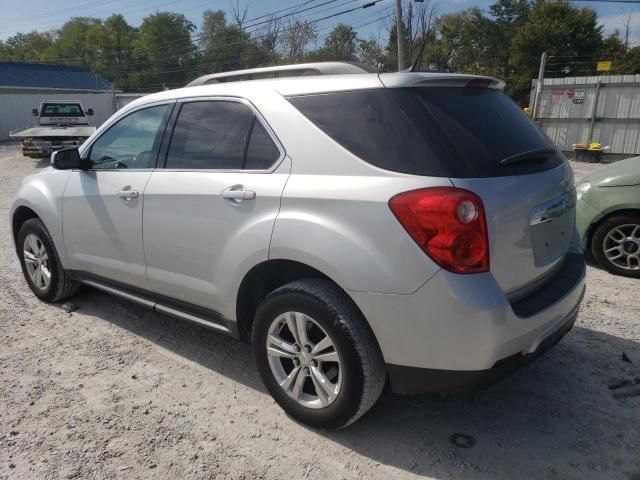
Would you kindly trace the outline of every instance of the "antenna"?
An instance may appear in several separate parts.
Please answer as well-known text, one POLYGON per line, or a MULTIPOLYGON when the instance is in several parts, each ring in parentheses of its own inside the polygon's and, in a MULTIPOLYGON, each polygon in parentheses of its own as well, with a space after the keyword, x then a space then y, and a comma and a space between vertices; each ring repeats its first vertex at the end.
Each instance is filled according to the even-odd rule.
POLYGON ((428 35, 429 31, 425 32, 423 41, 419 51, 414 61, 409 70, 410 72, 414 72, 416 69, 418 65, 419 60, 422 58, 428 39, 428 35))

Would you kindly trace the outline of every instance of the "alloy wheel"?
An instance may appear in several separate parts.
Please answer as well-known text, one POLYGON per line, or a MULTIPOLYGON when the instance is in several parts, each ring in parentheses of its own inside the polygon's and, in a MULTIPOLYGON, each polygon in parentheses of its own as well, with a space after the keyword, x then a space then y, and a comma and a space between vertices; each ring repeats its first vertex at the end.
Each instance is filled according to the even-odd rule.
POLYGON ((280 387, 299 404, 305 407, 315 409, 324 408, 330 405, 336 400, 342 385, 342 366, 339 354, 330 336, 316 321, 307 315, 297 312, 287 312, 278 316, 270 325, 266 342, 268 360, 271 371, 280 387))
POLYGON ((640 270, 640 225, 636 224, 624 224, 611 229, 604 238, 602 247, 606 258, 609 262, 622 269, 629 271, 636 271, 640 270))
POLYGON ((23 252, 23 256, 27 272, 34 286, 40 290, 44 291, 48 288, 51 282, 51 273, 49 263, 49 258, 43 243, 37 235, 31 233, 24 239, 23 252))

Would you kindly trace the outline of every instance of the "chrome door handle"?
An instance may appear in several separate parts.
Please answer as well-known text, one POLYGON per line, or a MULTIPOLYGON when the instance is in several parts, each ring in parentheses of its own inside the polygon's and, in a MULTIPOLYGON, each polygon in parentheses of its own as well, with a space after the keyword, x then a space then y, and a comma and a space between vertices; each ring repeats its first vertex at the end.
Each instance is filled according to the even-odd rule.
POLYGON ((121 198, 127 200, 134 198, 138 198, 139 194, 138 190, 124 189, 119 191, 118 190, 117 195, 121 198))
POLYGON ((247 190, 241 185, 237 185, 225 189, 222 193, 222 198, 232 200, 239 203, 244 200, 253 200, 257 197, 255 191, 247 190))

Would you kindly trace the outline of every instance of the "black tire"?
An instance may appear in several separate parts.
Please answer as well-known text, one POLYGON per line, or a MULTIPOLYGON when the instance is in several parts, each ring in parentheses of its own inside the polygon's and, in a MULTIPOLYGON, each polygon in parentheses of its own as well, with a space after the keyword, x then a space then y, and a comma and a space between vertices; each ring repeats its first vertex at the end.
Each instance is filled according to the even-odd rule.
POLYGON ((51 237, 48 231, 40 219, 36 218, 31 218, 24 222, 18 232, 17 251, 24 276, 32 292, 39 298, 47 302, 55 302, 63 300, 76 294, 80 285, 70 278, 69 274, 63 268, 51 237), (28 272, 25 260, 24 248, 25 240, 29 234, 33 234, 39 239, 47 254, 48 258, 48 265, 51 276, 49 284, 46 288, 40 288, 35 285, 28 272))
MULTIPOLYGON (((636 225, 640 226, 640 214, 620 214, 605 219, 594 231, 591 240, 591 253, 594 259, 601 267, 614 274, 624 276, 635 278, 640 278, 640 269, 636 270, 626 269, 621 267, 608 259, 605 253, 604 242, 609 232, 619 227, 626 225, 636 225)), ((640 249, 640 245, 635 245, 630 247, 640 249)), ((640 250, 635 250, 637 251, 640 256, 640 250)))
POLYGON ((371 329, 351 300, 334 284, 325 279, 310 278, 289 283, 270 293, 258 307, 252 331, 252 342, 254 355, 261 378, 274 399, 291 417, 311 427, 335 429, 345 427, 366 413, 378 400, 386 381, 386 369, 380 349, 371 329), (314 409, 301 405, 292 398, 280 387, 268 363, 266 342, 269 329, 273 321, 281 314, 290 311, 299 312, 309 316, 328 333, 340 357, 342 372, 342 386, 334 401, 324 408, 314 409))

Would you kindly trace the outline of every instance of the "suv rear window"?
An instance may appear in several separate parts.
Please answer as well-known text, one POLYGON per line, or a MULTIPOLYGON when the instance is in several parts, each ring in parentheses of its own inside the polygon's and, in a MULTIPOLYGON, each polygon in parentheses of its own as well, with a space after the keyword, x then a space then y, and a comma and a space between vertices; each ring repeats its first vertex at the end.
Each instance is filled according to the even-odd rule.
POLYGON ((41 113, 40 117, 84 117, 84 114, 79 104, 59 103, 53 104, 44 104, 41 113))
POLYGON ((500 166, 500 160, 530 151, 554 146, 541 130, 502 91, 485 88, 463 87, 423 87, 419 88, 386 88, 288 97, 289 101, 302 113, 334 140, 363 160, 380 168, 408 174, 464 178, 504 176, 539 172, 555 167, 564 160, 560 155, 500 166))

